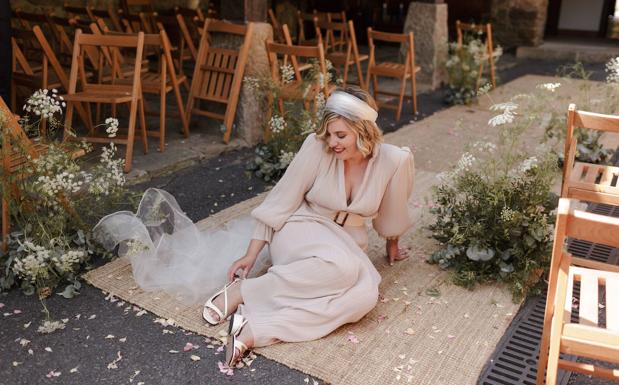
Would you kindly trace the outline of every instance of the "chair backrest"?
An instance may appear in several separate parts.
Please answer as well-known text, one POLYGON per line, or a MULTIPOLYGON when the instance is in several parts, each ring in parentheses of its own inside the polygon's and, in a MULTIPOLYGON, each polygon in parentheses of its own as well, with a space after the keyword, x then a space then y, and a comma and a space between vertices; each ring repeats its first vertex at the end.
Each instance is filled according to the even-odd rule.
MULTIPOLYGON (((140 32, 133 36, 118 36, 82 33, 82 29, 78 29, 75 34, 75 38, 68 93, 71 94, 76 93, 78 76, 84 90, 95 89, 98 87, 106 87, 106 85, 94 84, 90 84, 88 81, 84 63, 85 49, 88 47, 94 47, 100 49, 111 48, 112 56, 112 75, 121 72, 117 67, 119 61, 115 56, 118 49, 135 49, 134 66, 132 88, 131 93, 135 96, 139 95, 141 65, 143 52, 144 40, 144 33, 140 32)), ((101 56, 99 60, 100 66, 99 80, 101 77, 101 73, 103 66, 103 59, 101 56)), ((114 82, 112 78, 112 87, 114 82)))
POLYGON ((69 84, 69 79, 63 67, 51 45, 46 38, 44 33, 39 26, 34 26, 32 31, 40 46, 42 50, 45 57, 51 66, 57 77, 60 82, 65 90, 68 90, 69 84))
POLYGON ((309 40, 306 36, 305 31, 306 33, 305 27, 309 24, 311 30, 315 30, 315 23, 314 19, 317 18, 321 20, 326 19, 326 14, 320 15, 320 17, 318 13, 315 9, 314 11, 310 13, 299 11, 297 11, 298 31, 297 35, 298 39, 298 44, 301 45, 305 42, 309 40))
MULTIPOLYGON (((567 238, 571 238, 614 247, 619 247, 619 218, 602 215, 584 211, 578 208, 579 204, 579 200, 564 198, 560 198, 558 207, 556 224, 555 229, 555 237, 553 253, 553 258, 563 255, 567 238)), ((560 261, 555 261, 552 263, 557 263, 560 261)), ((582 261, 580 258, 575 260, 582 261)), ((586 265, 592 265, 585 262, 586 265)))
POLYGON ((226 130, 224 136, 224 142, 228 143, 231 133, 232 123, 238 102, 244 72, 248 57, 254 26, 251 22, 246 25, 240 25, 218 20, 206 19, 202 32, 193 75, 187 112, 190 117, 192 111, 225 120, 226 130), (243 42, 238 49, 212 46, 212 34, 222 34, 235 35, 243 38, 243 42), (220 103, 226 104, 226 111, 224 115, 201 111, 193 108, 192 104, 194 99, 208 100, 220 103))
MULTIPOLYGON (((266 41, 266 47, 273 80, 277 83, 281 83, 280 68, 281 66, 279 57, 285 58, 286 57, 290 57, 293 63, 293 67, 295 74, 295 80, 299 82, 302 81, 302 76, 299 68, 295 65, 296 59, 301 58, 316 59, 318 62, 320 70, 324 79, 327 79, 326 72, 326 64, 324 50, 321 43, 315 46, 307 46, 293 45, 274 43, 270 41, 266 41)), ((328 95, 328 88, 327 84, 323 84, 323 88, 322 90, 327 97, 328 95)))
POLYGON ((343 46, 347 46, 351 43, 344 39, 347 35, 347 31, 348 27, 346 23, 342 22, 332 22, 320 20, 315 17, 314 23, 319 42, 322 42, 326 52, 333 51, 343 46), (338 36, 338 40, 336 40, 336 36, 338 36))
POLYGON ((490 48, 493 47, 492 28, 491 23, 479 24, 475 24, 463 23, 459 20, 456 20, 457 43, 460 48, 464 42, 464 38, 466 33, 472 33, 477 35, 481 35, 482 39, 490 48))
POLYGON ((370 54, 369 61, 371 65, 375 63, 375 41, 381 41, 393 43, 399 43, 405 46, 407 51, 405 62, 406 70, 415 65, 414 35, 410 32, 404 34, 374 31, 370 26, 368 29, 368 42, 370 54))
POLYGON ((183 50, 185 45, 188 48, 194 61, 197 59, 198 53, 198 49, 200 42, 201 35, 200 28, 197 24, 203 25, 205 23, 196 18, 188 18, 180 13, 176 13, 176 20, 182 36, 182 46, 183 50))

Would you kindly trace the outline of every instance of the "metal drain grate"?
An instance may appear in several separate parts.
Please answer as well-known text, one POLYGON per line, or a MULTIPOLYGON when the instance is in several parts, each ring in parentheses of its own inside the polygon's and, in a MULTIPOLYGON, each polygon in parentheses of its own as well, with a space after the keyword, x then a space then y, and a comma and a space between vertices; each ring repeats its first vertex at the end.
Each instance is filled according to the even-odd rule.
MULTIPOLYGON (((539 350, 539 342, 542 334, 546 295, 542 295, 528 300, 516 316, 495 350, 489 362, 484 369, 478 381, 478 385, 535 385, 537 370, 537 361, 539 350)), ((574 240, 568 244, 568 251, 577 256, 603 262, 617 263, 619 256, 619 249, 612 248, 606 246, 578 240, 574 240)), ((592 204, 587 208, 590 212, 610 216, 619 217, 619 207, 599 204, 592 204)), ((559 371, 557 384, 566 385, 571 375, 567 372, 559 371)))

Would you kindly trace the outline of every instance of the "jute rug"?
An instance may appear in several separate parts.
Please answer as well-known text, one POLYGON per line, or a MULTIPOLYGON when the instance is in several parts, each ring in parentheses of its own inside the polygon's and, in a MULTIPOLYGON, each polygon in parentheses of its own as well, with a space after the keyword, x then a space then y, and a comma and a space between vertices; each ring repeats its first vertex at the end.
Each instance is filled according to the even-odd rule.
MULTIPOLYGON (((425 262, 426 256, 438 247, 429 238, 423 226, 430 221, 426 200, 439 172, 454 164, 463 152, 465 143, 480 140, 492 141, 496 135, 486 124, 491 115, 483 105, 474 107, 453 107, 386 136, 386 142, 410 146, 415 153, 417 174, 415 180, 414 198, 410 204, 416 216, 416 227, 403 237, 404 244, 412 247, 412 258, 391 267, 385 263, 384 242, 371 230, 369 254, 383 278, 380 290, 382 298, 374 310, 356 324, 346 325, 321 340, 302 343, 284 343, 256 350, 262 355, 332 384, 353 385, 368 385, 407 384, 458 385, 475 384, 482 369, 518 309, 507 289, 499 285, 482 286, 470 291, 450 284, 447 273, 425 262)), ((201 306, 184 306, 163 293, 143 292, 133 281, 130 266, 126 260, 119 259, 86 274, 86 280, 94 286, 174 322, 182 328, 212 337, 218 336, 220 328, 207 327, 201 316, 201 306)), ((203 229, 217 226, 239 215, 247 213, 263 199, 262 195, 231 207, 199 223, 203 229)), ((524 76, 494 91, 495 100, 501 101, 501 96, 529 89, 539 83, 553 81, 550 77, 524 76)), ((540 130, 533 127, 531 143, 539 143, 540 130)), ((572 92, 566 86, 561 92, 572 92)))

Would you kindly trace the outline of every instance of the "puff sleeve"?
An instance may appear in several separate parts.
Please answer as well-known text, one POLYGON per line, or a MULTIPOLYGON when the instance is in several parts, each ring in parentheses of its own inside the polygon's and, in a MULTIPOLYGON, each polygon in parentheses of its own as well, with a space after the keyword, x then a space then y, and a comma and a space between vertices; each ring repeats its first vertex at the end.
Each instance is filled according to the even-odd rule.
POLYGON ((401 151, 401 157, 394 173, 388 183, 376 216, 373 220, 373 226, 380 236, 390 239, 399 237, 411 227, 413 223, 411 214, 408 205, 408 201, 411 195, 413 187, 414 171, 414 160, 413 155, 408 148, 403 147, 401 151))
POLYGON ((306 194, 314 183, 319 168, 320 162, 325 153, 323 143, 311 133, 307 138, 282 177, 261 204, 252 211, 251 216, 259 220, 251 239, 265 240, 270 243, 273 233, 281 228, 289 217, 299 208, 306 194))

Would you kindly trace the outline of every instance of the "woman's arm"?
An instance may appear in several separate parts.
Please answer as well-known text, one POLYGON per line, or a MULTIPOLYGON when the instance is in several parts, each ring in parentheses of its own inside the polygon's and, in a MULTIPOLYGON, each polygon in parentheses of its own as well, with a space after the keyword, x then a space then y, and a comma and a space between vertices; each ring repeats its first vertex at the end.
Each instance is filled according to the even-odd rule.
POLYGON ((264 240, 252 239, 244 256, 239 259, 233 263, 228 272, 228 279, 231 283, 233 281, 238 270, 243 270, 241 278, 245 279, 251 270, 259 254, 267 242, 264 240))

